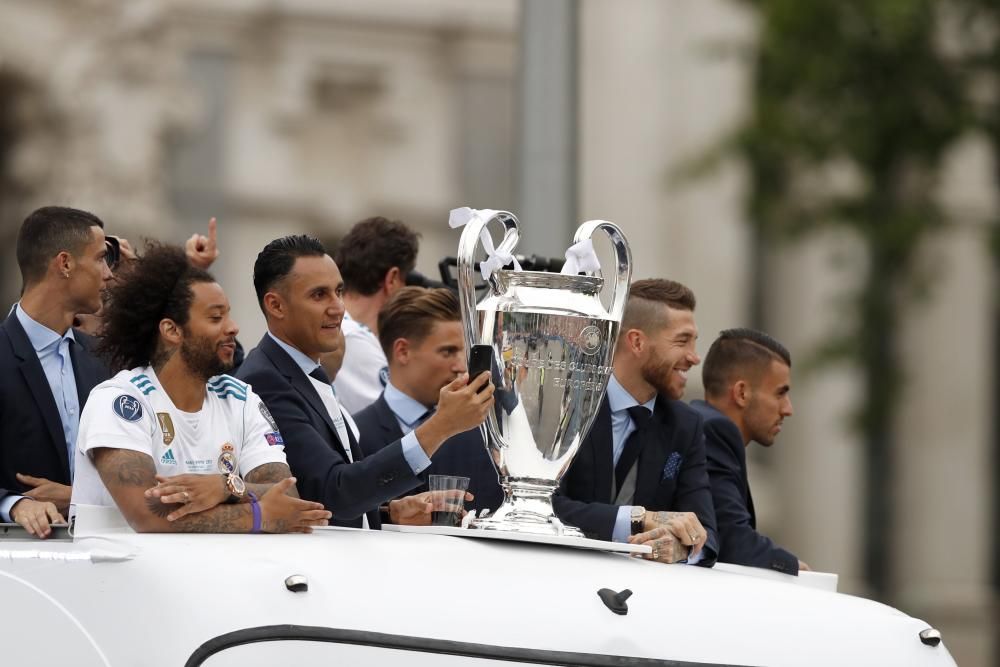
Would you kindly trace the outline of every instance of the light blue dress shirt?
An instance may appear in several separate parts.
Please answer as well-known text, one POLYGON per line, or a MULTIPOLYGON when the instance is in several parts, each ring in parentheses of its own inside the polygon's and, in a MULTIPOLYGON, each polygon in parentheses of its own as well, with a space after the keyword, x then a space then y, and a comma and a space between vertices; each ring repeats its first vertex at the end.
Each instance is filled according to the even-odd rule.
MULTIPOLYGON (((69 463, 71 478, 74 472, 75 456, 74 450, 79 426, 80 408, 75 375, 69 346, 76 343, 71 327, 62 336, 31 318, 17 303, 14 308, 15 314, 36 353, 51 390, 61 421, 69 463)), ((15 503, 24 497, 19 495, 10 495, 0 502, 0 518, 8 522, 12 520, 9 513, 15 503)))
MULTIPOLYGON (((419 474, 431 465, 431 461, 420 445, 415 433, 411 432, 404 436, 401 442, 403 456, 415 474, 419 474)), ((316 360, 311 359, 301 351, 289 345, 269 332, 268 336, 284 350, 285 350, 307 376, 320 365, 316 360)), ((342 443, 345 447, 349 447, 349 443, 342 443)))
MULTIPOLYGON (((636 426, 627 409, 640 404, 620 383, 612 373, 607 388, 607 394, 612 420, 612 441, 613 465, 617 464, 628 438, 636 429, 636 426)), ((626 542, 631 533, 631 512, 632 506, 620 506, 617 515, 612 535, 612 540, 618 542, 626 542)), ((652 412, 655 404, 656 396, 649 401, 642 404, 652 412)))
POLYGON ((383 396, 388 406, 393 413, 399 426, 404 435, 412 432, 431 408, 429 408, 400 390, 389 381, 384 390, 383 396))

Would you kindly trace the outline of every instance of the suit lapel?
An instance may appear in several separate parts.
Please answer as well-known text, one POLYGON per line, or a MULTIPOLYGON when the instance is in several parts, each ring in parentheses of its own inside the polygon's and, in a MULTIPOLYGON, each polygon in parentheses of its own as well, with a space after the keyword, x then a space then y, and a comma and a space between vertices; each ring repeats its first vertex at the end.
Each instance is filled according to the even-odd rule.
POLYGON ((594 482, 595 498, 600 502, 613 502, 612 493, 614 477, 613 442, 611 413, 608 400, 605 396, 588 436, 592 441, 592 448, 594 459, 594 482))
POLYGON ((95 368, 95 361, 90 355, 88 350, 80 340, 82 334, 78 331, 73 331, 78 340, 70 344, 70 352, 77 388, 79 405, 81 414, 91 390, 104 379, 99 369, 95 368))
POLYGON ((60 416, 49 384, 36 353, 13 311, 4 322, 15 354, 20 360, 19 368, 42 416, 50 437, 49 445, 55 447, 66 480, 71 478, 67 450, 60 416))
POLYGON ((279 346, 272 339, 269 335, 265 334, 258 346, 271 361, 279 372, 289 380, 293 388, 300 393, 313 410, 320 416, 327 426, 334 439, 334 443, 341 448, 346 457, 345 443, 341 443, 330 415, 312 383, 295 361, 279 346))
POLYGON ((376 401, 376 410, 378 418, 378 422, 384 433, 384 442, 392 442, 403 437, 402 431, 394 414, 384 398, 384 393, 376 401))

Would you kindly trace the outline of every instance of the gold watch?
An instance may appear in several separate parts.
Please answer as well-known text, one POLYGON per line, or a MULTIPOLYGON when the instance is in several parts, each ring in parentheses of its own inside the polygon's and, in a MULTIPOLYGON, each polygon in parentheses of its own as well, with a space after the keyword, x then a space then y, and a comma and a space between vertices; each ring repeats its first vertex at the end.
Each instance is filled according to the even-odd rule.
POLYGON ((224 476, 226 487, 230 495, 226 502, 231 503, 237 503, 243 500, 247 491, 245 481, 234 472, 224 476))

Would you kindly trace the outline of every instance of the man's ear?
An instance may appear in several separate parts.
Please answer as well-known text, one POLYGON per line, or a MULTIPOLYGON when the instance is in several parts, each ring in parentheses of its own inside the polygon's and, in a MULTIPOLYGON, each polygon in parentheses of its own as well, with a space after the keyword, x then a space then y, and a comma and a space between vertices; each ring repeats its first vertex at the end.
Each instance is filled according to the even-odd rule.
POLYGON ((265 316, 273 319, 280 320, 284 319, 287 313, 284 302, 280 295, 273 291, 265 292, 263 299, 263 304, 265 316))
POLYGON ((394 266, 387 271, 383 279, 383 290, 388 294, 392 294, 395 290, 405 286, 405 278, 402 274, 399 268, 394 266))
POLYGON ((398 338, 393 342, 392 349, 392 355, 394 360, 401 365, 405 365, 410 361, 411 346, 409 340, 405 338, 398 338))
POLYGON ((745 409, 749 403, 751 395, 751 389, 748 383, 744 380, 739 380, 730 386, 730 394, 731 398, 736 405, 742 409, 745 409))
POLYGON ((164 341, 171 345, 178 346, 182 343, 183 333, 180 327, 172 320, 168 318, 164 318, 159 323, 159 332, 164 341))
POLYGON ((626 350, 634 356, 640 356, 644 351, 648 344, 648 340, 645 334, 642 330, 633 328, 626 331, 620 335, 620 339, 626 350))
POLYGON ((75 265, 75 259, 71 253, 65 250, 59 252, 53 259, 50 266, 54 267, 56 273, 63 278, 69 278, 71 272, 75 265))

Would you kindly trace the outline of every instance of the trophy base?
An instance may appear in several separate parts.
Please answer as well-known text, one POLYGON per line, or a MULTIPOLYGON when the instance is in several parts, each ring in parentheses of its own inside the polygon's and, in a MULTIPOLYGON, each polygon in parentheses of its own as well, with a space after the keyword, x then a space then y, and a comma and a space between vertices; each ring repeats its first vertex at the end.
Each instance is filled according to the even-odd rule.
POLYGON ((555 516, 551 501, 555 487, 535 480, 511 480, 505 486, 505 502, 489 517, 472 521, 471 527, 476 529, 526 534, 583 538, 583 532, 576 527, 564 524, 555 516))

